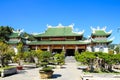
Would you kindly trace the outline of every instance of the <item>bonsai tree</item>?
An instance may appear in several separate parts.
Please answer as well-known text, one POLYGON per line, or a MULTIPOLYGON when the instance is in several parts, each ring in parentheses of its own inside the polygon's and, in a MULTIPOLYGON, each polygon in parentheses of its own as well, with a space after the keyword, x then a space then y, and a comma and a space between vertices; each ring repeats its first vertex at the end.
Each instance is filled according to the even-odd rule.
POLYGON ((34 59, 34 54, 30 51, 26 51, 24 52, 24 56, 25 60, 24 58, 25 62, 31 63, 34 63, 35 62, 34 59))
POLYGON ((35 62, 36 66, 37 67, 38 67, 40 63, 42 58, 41 59, 41 54, 43 51, 39 49, 37 50, 33 50, 25 52, 25 60, 28 62, 33 62, 31 63, 35 62))
POLYGON ((51 54, 51 53, 47 51, 43 51, 45 52, 42 52, 40 56, 41 56, 41 66, 43 67, 43 71, 45 68, 48 68, 48 65, 52 55, 51 54))
POLYGON ((42 58, 41 56, 43 52, 42 50, 38 49, 39 50, 35 50, 31 51, 34 57, 35 63, 38 64, 41 62, 42 58))
POLYGON ((57 53, 57 54, 54 55, 54 58, 57 65, 61 65, 64 64, 64 59, 62 55, 62 54, 57 53))
POLYGON ((49 62, 49 60, 50 60, 52 55, 51 54, 51 53, 47 51, 43 51, 40 56, 42 58, 40 59, 41 61, 42 70, 41 68, 40 71, 39 71, 41 75, 42 80, 43 79, 47 78, 51 78, 51 77, 53 73, 52 67, 48 66, 49 62))
POLYGON ((6 43, 0 42, 0 58, 1 66, 4 67, 8 65, 8 62, 14 54, 15 54, 13 49, 8 45, 6 43))

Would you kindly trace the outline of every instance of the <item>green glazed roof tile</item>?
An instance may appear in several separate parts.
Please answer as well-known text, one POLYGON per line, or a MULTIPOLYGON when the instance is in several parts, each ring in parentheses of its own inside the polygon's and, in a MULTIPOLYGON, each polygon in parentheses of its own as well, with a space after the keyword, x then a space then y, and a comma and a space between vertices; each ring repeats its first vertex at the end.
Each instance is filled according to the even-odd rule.
POLYGON ((73 32, 72 29, 72 27, 57 27, 55 28, 49 28, 45 31, 46 32, 41 34, 35 35, 33 36, 38 37, 43 37, 54 36, 52 37, 59 36, 82 36, 83 34, 81 32, 81 34, 73 32))
POLYGON ((95 30, 95 32, 91 34, 94 36, 110 36, 111 34, 112 33, 108 33, 103 30, 95 30))
POLYGON ((9 41, 6 43, 11 44, 16 44, 20 42, 18 41, 9 41))
POLYGON ((15 38, 20 36, 19 33, 13 33, 8 37, 11 38, 15 38))

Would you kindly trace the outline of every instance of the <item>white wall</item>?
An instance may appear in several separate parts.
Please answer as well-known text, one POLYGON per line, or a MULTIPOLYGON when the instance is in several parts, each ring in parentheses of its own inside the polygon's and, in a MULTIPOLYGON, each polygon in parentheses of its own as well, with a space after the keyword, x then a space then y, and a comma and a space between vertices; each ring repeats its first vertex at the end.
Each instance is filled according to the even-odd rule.
POLYGON ((18 52, 16 45, 14 45, 13 48, 15 52, 16 55, 18 52))
POLYGON ((87 51, 92 52, 92 49, 90 45, 87 46, 87 51))
POLYGON ((108 47, 105 45, 96 45, 98 46, 94 46, 93 50, 94 48, 94 52, 98 52, 101 51, 107 53, 108 53, 108 47), (102 49, 102 50, 99 49, 103 48, 102 49))

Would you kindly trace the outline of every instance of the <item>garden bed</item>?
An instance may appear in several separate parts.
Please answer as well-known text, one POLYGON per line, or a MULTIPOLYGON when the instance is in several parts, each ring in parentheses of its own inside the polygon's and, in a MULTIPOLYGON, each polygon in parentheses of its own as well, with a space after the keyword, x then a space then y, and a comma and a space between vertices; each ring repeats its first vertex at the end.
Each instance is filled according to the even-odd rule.
POLYGON ((12 66, 8 67, 0 68, 0 73, 2 78, 3 77, 9 75, 16 74, 17 72, 17 68, 15 67, 10 67, 12 66))

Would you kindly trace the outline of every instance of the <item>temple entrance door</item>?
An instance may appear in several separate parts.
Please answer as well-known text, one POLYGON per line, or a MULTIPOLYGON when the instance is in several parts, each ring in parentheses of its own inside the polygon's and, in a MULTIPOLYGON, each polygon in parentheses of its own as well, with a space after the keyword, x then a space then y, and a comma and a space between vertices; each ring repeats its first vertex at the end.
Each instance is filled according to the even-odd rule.
POLYGON ((43 51, 47 51, 47 49, 40 49, 43 51))
POLYGON ((53 48, 52 53, 61 53, 62 51, 62 49, 54 49, 53 48))
POLYGON ((66 55, 64 56, 74 56, 75 50, 76 49, 66 49, 66 55))

